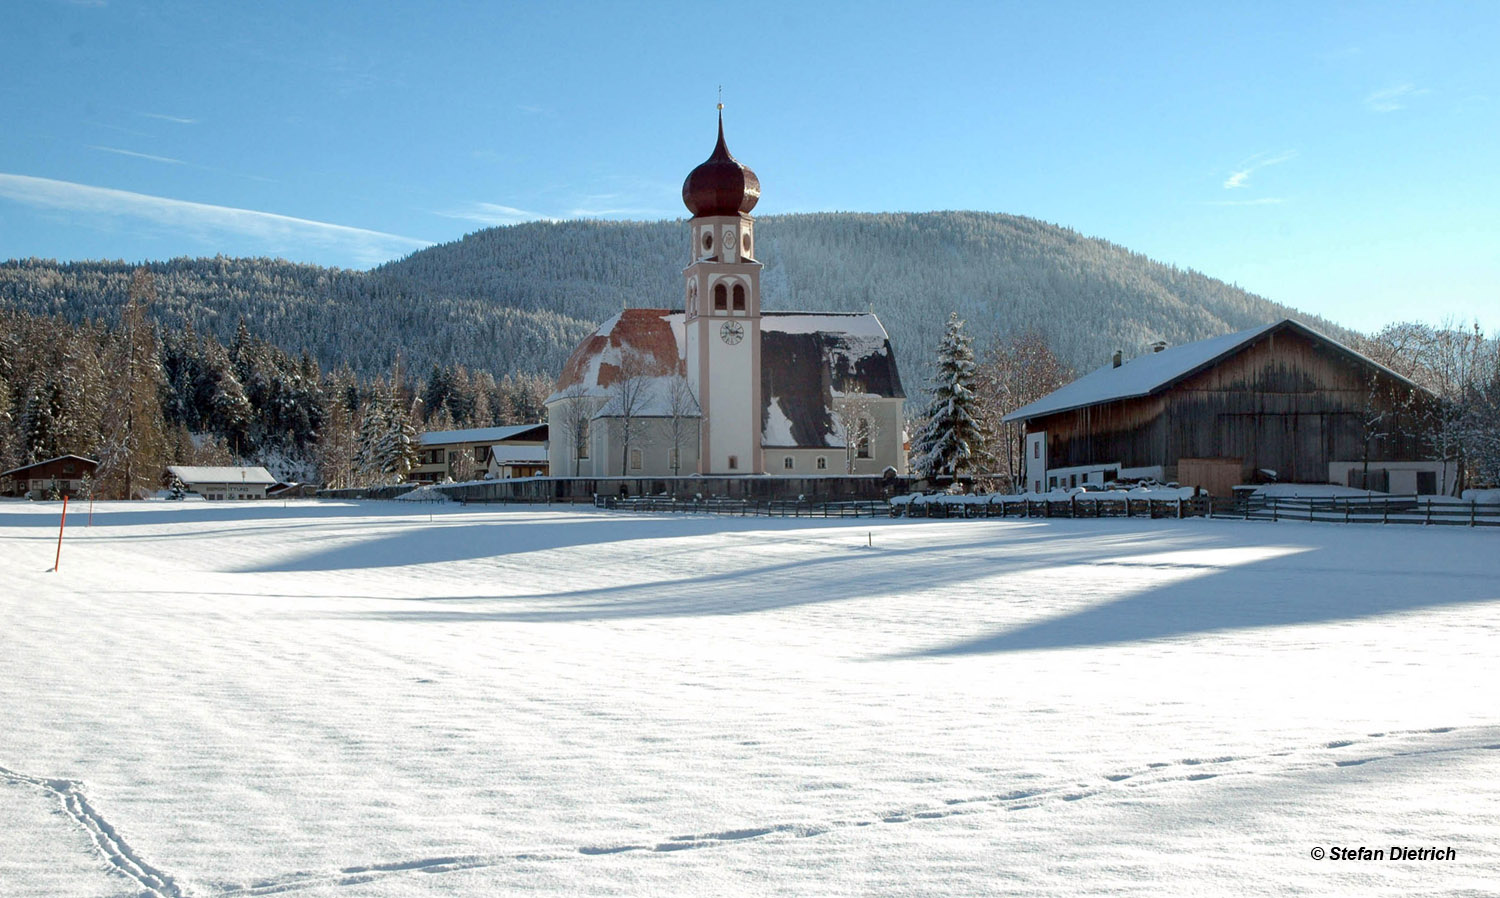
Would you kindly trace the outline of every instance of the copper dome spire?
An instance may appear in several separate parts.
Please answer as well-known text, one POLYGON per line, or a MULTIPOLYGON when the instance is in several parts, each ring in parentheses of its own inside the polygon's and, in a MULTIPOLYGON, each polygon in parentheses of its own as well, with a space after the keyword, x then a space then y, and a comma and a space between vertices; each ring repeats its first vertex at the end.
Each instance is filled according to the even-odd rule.
POLYGON ((731 216, 750 212, 758 201, 761 192, 758 178, 751 169, 736 160, 728 151, 724 136, 721 104, 719 114, 717 143, 710 157, 691 171, 684 182, 682 193, 684 203, 694 217, 709 216, 731 216))

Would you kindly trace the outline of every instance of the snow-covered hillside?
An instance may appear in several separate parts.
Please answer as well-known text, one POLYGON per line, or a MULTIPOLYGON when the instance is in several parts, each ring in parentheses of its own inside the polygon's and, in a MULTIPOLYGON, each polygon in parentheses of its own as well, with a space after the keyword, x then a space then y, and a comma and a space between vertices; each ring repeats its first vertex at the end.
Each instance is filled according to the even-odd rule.
POLYGON ((1125 520, 835 522, 636 516, 585 510, 313 503, 101 503, 90 526, 76 505, 55 574, 56 505, 0 502, 0 894, 8 896, 837 895, 1490 894, 1500 855, 1500 755, 1497 534, 1457 528, 1125 520), (1314 861, 1313 847, 1453 846, 1454 861, 1314 861))

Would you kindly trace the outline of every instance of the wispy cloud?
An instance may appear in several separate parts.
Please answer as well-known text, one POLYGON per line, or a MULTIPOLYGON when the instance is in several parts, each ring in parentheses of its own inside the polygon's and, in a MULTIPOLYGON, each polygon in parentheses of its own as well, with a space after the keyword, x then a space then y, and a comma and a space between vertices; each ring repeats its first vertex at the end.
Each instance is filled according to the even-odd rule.
POLYGON ((1406 83, 1375 91, 1364 97, 1363 104, 1373 112, 1387 113, 1405 109, 1411 99, 1430 93, 1430 89, 1418 88, 1409 83, 1406 83))
POLYGON ((90 149, 136 158, 177 165, 187 164, 182 160, 174 158, 143 153, 119 148, 100 145, 89 145, 90 149))
POLYGON ((137 115, 148 118, 180 124, 187 125, 199 123, 197 119, 158 113, 146 112, 141 112, 137 115))
POLYGON ((660 218, 669 217, 674 214, 666 210, 646 208, 625 208, 573 208, 566 213, 568 218, 606 218, 621 217, 644 218, 660 218))
POLYGON ((1286 198, 1278 197, 1265 197, 1256 199, 1240 200, 1208 201, 1204 204, 1215 206, 1254 206, 1277 205, 1283 204, 1287 202, 1286 198))
POLYGON ((437 211, 433 213, 442 217, 470 221, 490 226, 512 225, 529 221, 548 220, 548 216, 509 206, 483 202, 472 202, 461 206, 446 210, 437 211))
POLYGON ((1222 186, 1226 189, 1236 189, 1248 187, 1248 180, 1253 173, 1262 169, 1289 161, 1297 156, 1296 151, 1286 151, 1275 155, 1258 154, 1243 162, 1238 169, 1232 172, 1224 182, 1222 186))
POLYGON ((64 181, 0 172, 0 196, 38 208, 141 219, 200 238, 233 235, 255 239, 268 254, 293 252, 311 245, 343 253, 362 265, 373 265, 429 245, 431 241, 365 229, 247 209, 192 202, 64 181))

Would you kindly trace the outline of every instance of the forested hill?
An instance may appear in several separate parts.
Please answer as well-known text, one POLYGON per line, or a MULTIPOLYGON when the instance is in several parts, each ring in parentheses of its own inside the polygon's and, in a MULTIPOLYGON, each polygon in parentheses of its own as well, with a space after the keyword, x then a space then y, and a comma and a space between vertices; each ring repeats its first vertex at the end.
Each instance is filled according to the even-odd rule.
MULTIPOLYGON (((151 264, 160 298, 155 315, 170 327, 187 322, 227 343, 242 316, 254 333, 294 353, 307 349, 327 368, 347 363, 363 375, 388 370, 400 349, 410 372, 426 371, 434 362, 492 371, 555 373, 581 336, 623 306, 682 307, 681 269, 689 262, 684 222, 536 222, 484 230, 366 272, 329 269, 265 259, 179 259, 151 264)), ((1040 328, 1062 360, 1083 371, 1100 365, 1116 347, 1132 355, 1157 339, 1177 344, 1292 316, 1346 341, 1351 333, 1315 316, 1303 315, 1199 273, 1160 264, 1116 245, 1031 219, 991 213, 941 212, 914 214, 827 213, 759 218, 756 251, 764 265, 764 306, 772 310, 876 311, 890 332, 911 390, 918 389, 950 309, 959 312, 980 344, 990 335, 1040 328)), ((119 262, 58 263, 30 259, 0 264, 0 302, 33 312, 114 321, 124 301, 134 265, 119 262)))

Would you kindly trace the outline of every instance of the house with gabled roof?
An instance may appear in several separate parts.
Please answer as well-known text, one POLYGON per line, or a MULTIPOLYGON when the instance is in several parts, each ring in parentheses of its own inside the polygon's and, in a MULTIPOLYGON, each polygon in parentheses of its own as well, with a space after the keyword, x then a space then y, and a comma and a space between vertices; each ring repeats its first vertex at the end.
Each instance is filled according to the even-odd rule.
POLYGON ((1025 423, 1026 488, 1034 491, 1104 482, 1119 477, 1150 477, 1227 495, 1235 484, 1270 481, 1337 484, 1402 493, 1447 493, 1455 487, 1456 469, 1435 458, 1427 425, 1434 396, 1407 378, 1299 322, 1288 319, 1239 332, 1169 348, 1159 343, 1152 352, 1124 361, 1117 352, 1110 363, 1003 418, 1025 423))
POLYGON ((71 454, 67 454, 0 472, 0 495, 42 498, 53 495, 74 497, 85 491, 87 482, 95 476, 99 462, 93 459, 71 454))
POLYGON ((492 477, 529 476, 546 473, 545 448, 548 437, 548 426, 544 423, 524 424, 425 432, 418 435, 418 462, 407 478, 412 482, 432 483, 450 480, 477 480, 487 474, 492 477), (497 454, 505 457, 496 463, 497 454))
POLYGON ((279 483, 263 466, 190 466, 170 465, 167 469, 169 475, 182 483, 186 489, 209 500, 249 500, 266 498, 268 489, 279 483))

